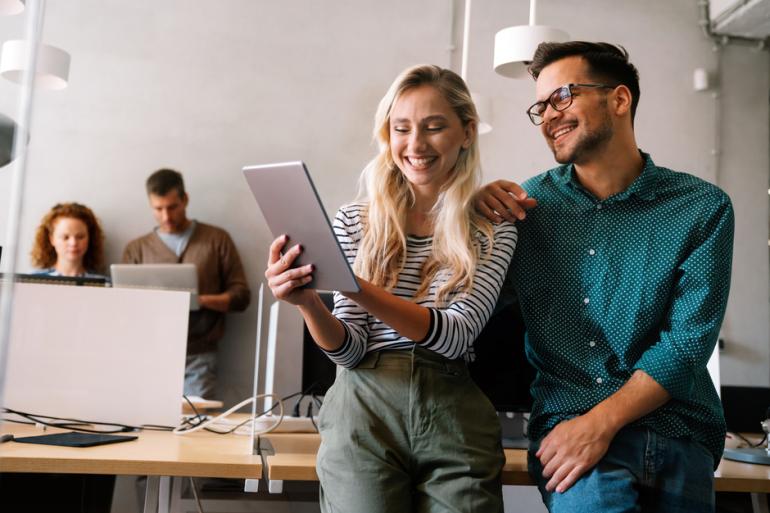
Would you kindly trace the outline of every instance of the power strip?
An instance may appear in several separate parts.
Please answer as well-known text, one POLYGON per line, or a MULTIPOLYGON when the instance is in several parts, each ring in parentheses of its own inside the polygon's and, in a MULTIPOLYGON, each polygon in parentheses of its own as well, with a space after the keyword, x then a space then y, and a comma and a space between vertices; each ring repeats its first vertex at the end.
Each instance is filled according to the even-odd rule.
MULTIPOLYGON (((278 433, 300 432, 313 433, 317 432, 316 427, 318 424, 318 417, 314 416, 312 420, 308 417, 302 417, 284 416, 280 424, 271 432, 278 433)), ((276 416, 266 415, 255 419, 255 431, 262 431, 270 428, 278 419, 276 416)))

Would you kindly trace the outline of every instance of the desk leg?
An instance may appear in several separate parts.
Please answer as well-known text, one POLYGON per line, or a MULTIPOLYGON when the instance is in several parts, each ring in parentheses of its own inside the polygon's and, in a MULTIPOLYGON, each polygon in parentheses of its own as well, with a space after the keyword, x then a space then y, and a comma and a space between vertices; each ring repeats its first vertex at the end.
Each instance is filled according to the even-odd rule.
POLYGON ((171 494, 171 482, 169 476, 161 476, 159 481, 158 506, 158 513, 169 513, 170 500, 171 494))
POLYGON ((270 494, 279 494, 283 493, 283 480, 269 480, 268 483, 268 490, 270 494))
POLYGON ((768 506, 767 498, 767 494, 763 493, 751 493, 752 507, 753 513, 769 513, 768 506))
POLYGON ((181 498, 182 490, 183 478, 179 477, 172 477, 171 495, 169 513, 182 513, 182 496, 181 498))
POLYGON ((157 513, 158 509, 159 481, 159 476, 147 476, 144 507, 144 513, 157 513))

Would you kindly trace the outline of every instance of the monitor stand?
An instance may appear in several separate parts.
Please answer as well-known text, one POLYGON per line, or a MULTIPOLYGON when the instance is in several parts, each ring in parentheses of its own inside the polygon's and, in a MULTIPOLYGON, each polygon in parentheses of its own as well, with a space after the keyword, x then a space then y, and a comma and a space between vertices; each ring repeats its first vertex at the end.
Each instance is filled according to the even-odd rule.
POLYGON ((502 444, 504 449, 526 449, 530 446, 526 434, 526 425, 527 421, 523 413, 505 412, 497 412, 501 423, 502 433, 502 444))

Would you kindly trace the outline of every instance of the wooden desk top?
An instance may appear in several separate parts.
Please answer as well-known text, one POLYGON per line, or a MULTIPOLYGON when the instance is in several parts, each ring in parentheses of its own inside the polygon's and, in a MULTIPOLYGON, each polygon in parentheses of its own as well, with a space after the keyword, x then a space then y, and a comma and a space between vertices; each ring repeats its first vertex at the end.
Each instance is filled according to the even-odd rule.
MULTIPOLYGON (((262 464, 260 456, 251 454, 250 437, 237 435, 224 436, 201 431, 188 435, 175 435, 171 432, 145 431, 140 433, 125 433, 138 436, 138 440, 107 445, 79 448, 9 442, 0 444, 0 472, 82 473, 89 474, 142 475, 209 477, 258 479, 262 477, 262 464)), ((5 423, 0 428, 0 433, 10 433, 17 437, 38 435, 67 431, 50 428, 46 431, 27 425, 5 423)))
POLYGON ((268 439, 276 453, 265 457, 269 480, 300 481, 318 481, 315 467, 317 451, 320 445, 320 436, 316 434, 271 433, 262 438, 268 439))
MULTIPOLYGON (((273 455, 266 456, 265 461, 268 468, 268 478, 272 480, 295 480, 314 481, 318 480, 315 468, 317 451, 320 444, 320 437, 316 434, 271 433, 263 437, 269 441, 275 451, 273 455)), ((526 451, 505 449, 506 461, 502 474, 503 485, 534 485, 528 474, 526 451)))
MULTIPOLYGON (((317 434, 273 434, 265 435, 275 450, 275 454, 264 458, 268 468, 268 478, 272 480, 297 480, 314 481, 318 479, 315 469, 316 453, 321 441, 317 434)), ((751 492, 770 493, 770 466, 750 464, 723 460, 715 473, 715 491, 751 492)), ((527 455, 525 450, 505 449, 506 460, 502 473, 502 481, 504 485, 535 485, 527 471, 527 455)))
MULTIPOLYGON (((260 479, 262 475, 262 462, 259 456, 251 454, 249 437, 235 435, 225 436, 202 432, 181 436, 168 432, 147 431, 138 433, 138 440, 115 444, 84 448, 76 448, 7 442, 0 445, 0 472, 84 473, 89 474, 153 475, 260 479)), ((318 479, 315 469, 316 455, 321 440, 317 434, 272 433, 265 436, 276 453, 265 457, 269 479, 313 481, 318 479)), ((715 474, 715 487, 717 491, 751 492, 770 493, 770 466, 748 464, 723 459, 715 474)), ((526 451, 505 449, 506 460, 501 478, 504 485, 533 485, 527 471, 526 451)), ((44 434, 43 430, 32 426, 7 423, 0 428, 0 433, 11 433, 18 437, 44 434)), ((45 433, 66 431, 49 428, 45 433)))
POLYGON ((719 466, 715 472, 715 491, 770 493, 770 466, 757 464, 744 463, 735 461, 727 460, 723 458, 719 466))
POLYGON ((527 458, 527 451, 522 449, 505 449, 504 451, 506 458, 502 473, 502 481, 504 485, 534 485, 535 483, 530 477, 528 473, 527 458))

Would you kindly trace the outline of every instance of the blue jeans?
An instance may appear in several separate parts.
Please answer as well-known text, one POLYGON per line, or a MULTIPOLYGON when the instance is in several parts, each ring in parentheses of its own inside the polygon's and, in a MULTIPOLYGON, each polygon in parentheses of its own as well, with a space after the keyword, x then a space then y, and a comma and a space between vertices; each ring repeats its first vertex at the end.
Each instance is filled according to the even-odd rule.
POLYGON ((544 489, 548 479, 542 477, 542 466, 535 456, 540 444, 539 440, 531 445, 529 455, 529 471, 537 483, 544 503, 551 513, 614 513, 625 512, 690 513, 713 512, 715 507, 713 476, 713 455, 704 447, 695 441, 666 438, 646 428, 627 428, 620 431, 611 444, 607 453, 594 468, 587 472, 569 489, 562 493, 548 492, 544 489))
POLYGON ((211 399, 215 397, 217 363, 217 353, 213 351, 211 352, 201 353, 187 356, 186 360, 184 390, 184 394, 188 396, 197 396, 207 399, 211 399))

